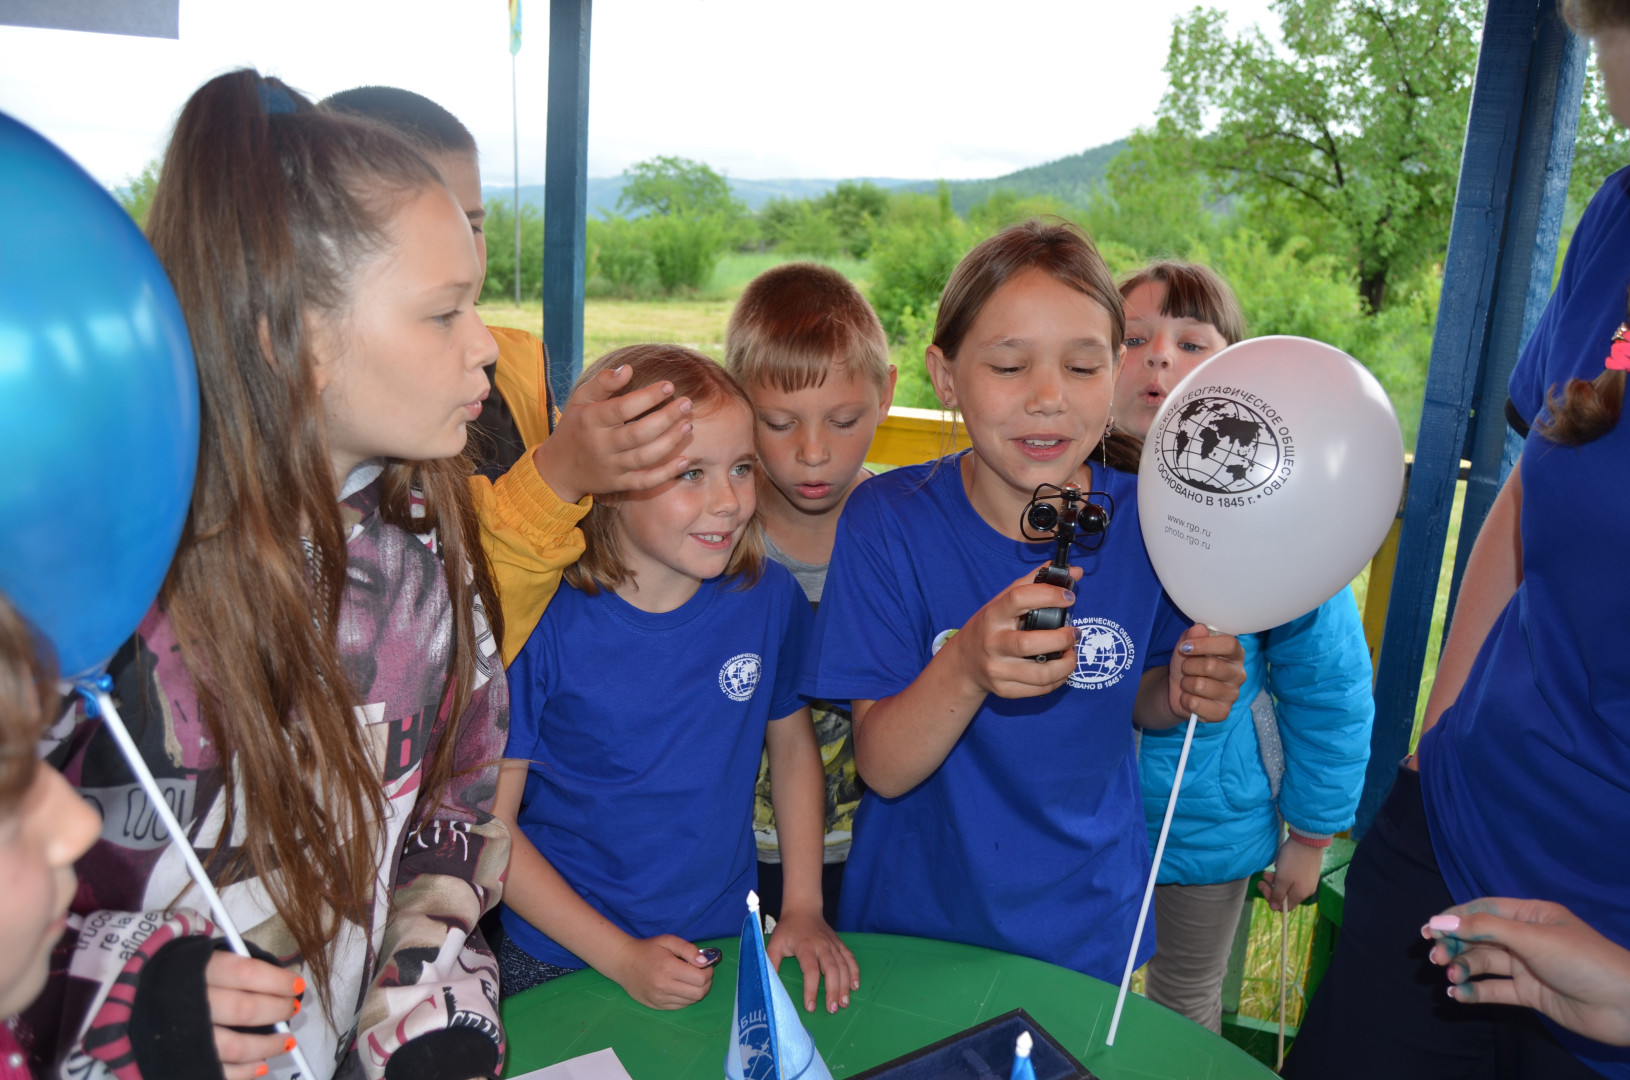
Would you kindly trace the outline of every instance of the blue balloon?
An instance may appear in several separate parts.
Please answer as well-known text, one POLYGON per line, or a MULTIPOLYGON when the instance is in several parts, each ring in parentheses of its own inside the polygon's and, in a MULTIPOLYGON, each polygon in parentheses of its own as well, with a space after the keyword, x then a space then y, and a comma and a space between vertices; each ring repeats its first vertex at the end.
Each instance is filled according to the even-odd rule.
POLYGON ((0 112, 0 588, 54 645, 63 675, 76 678, 100 670, 135 628, 155 598, 176 548, 188 509, 198 457, 199 417, 197 378, 188 332, 175 295, 161 264, 129 215, 91 176, 39 134, 0 112))

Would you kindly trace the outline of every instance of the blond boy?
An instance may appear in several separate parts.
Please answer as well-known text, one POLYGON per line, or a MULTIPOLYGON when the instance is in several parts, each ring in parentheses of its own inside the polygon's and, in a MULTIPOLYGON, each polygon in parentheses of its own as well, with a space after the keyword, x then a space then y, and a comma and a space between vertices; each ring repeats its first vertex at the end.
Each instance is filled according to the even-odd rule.
MULTIPOLYGON (((732 315, 726 336, 726 366, 748 392, 754 407, 755 441, 760 464, 759 501, 769 556, 792 571, 811 603, 818 606, 833 549, 838 519, 851 491, 869 475, 863 463, 876 429, 891 405, 896 376, 881 323, 859 291, 836 270, 814 263, 790 263, 766 271, 747 286, 732 315)), ((823 896, 825 917, 835 918, 854 814, 861 792, 854 762, 849 704, 817 701, 811 704, 827 782, 823 896)), ((759 849, 759 880, 765 910, 775 915, 781 900, 781 869, 765 759, 756 788, 754 826, 759 849)))

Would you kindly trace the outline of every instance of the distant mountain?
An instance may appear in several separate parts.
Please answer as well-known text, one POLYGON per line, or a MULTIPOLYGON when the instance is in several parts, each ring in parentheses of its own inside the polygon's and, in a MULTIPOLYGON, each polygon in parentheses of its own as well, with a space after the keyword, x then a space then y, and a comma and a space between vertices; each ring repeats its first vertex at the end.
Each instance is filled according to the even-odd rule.
MULTIPOLYGON (((966 214, 971 207, 987 199, 998 190, 1010 190, 1022 195, 1050 195, 1069 205, 1085 207, 1093 190, 1104 178, 1109 162, 1128 145, 1124 139, 1086 150, 1081 153, 986 180, 950 181, 953 207, 958 214, 966 214)), ((937 186, 934 181, 907 186, 905 190, 933 192, 937 186)))
MULTIPOLYGON (((1105 174, 1109 161, 1127 145, 1123 139, 1064 158, 1024 169, 994 179, 950 181, 954 210, 963 213, 998 190, 1007 189, 1023 195, 1052 195, 1068 205, 1083 206, 1105 174)), ((755 212, 773 197, 800 199, 818 197, 844 181, 829 179, 780 179, 758 180, 730 178, 731 190, 755 212)), ((587 203, 591 216, 602 217, 615 210, 623 185, 623 177, 590 177, 587 186, 587 203)), ((887 189, 933 193, 938 181, 871 177, 855 178, 855 182, 867 180, 887 189)), ((523 203, 543 208, 543 185, 521 185, 520 196, 523 203)), ((508 185, 487 185, 483 190, 486 199, 509 198, 512 190, 508 185)))

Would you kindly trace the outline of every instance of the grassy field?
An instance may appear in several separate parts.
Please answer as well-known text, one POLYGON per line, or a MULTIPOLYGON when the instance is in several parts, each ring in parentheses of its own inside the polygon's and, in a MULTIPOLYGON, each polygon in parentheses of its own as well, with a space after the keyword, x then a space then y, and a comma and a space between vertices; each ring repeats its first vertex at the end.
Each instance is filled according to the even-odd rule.
MULTIPOLYGON (((672 298, 630 299, 591 295, 585 302, 585 356, 591 359, 620 346, 651 341, 675 341, 722 360, 726 325, 735 301, 748 281, 762 271, 787 260, 772 254, 734 254, 724 257, 708 288, 692 295, 672 298)), ((1277 1019, 1280 933, 1279 918, 1261 900, 1253 903, 1252 931, 1241 1004, 1241 1014, 1265 1020, 1277 1019)), ((1464 483, 1458 485, 1450 526, 1449 542, 1441 569, 1411 748, 1418 737, 1420 720, 1437 663, 1464 496, 1464 483)), ((1298 1024, 1303 1011, 1300 988, 1311 943, 1315 912, 1310 904, 1291 913, 1289 927, 1290 981, 1293 990, 1288 994, 1287 1021, 1298 1024)), ((542 325, 541 304, 485 303, 480 310, 484 321, 539 332, 542 325)), ((864 286, 865 265, 851 260, 831 260, 831 264, 864 286)), ((1361 611, 1366 600, 1368 568, 1352 584, 1361 611)), ((1141 992, 1141 971, 1133 984, 1141 992)))

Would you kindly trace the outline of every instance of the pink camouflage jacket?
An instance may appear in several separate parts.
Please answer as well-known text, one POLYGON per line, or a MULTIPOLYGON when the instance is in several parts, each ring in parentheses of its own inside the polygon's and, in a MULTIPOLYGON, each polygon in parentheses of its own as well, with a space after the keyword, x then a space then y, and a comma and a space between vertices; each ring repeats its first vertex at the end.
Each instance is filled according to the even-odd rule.
MULTIPOLYGON (((476 611, 481 648, 476 687, 460 729, 452 779, 441 808, 417 830, 409 831, 424 766, 447 725, 441 700, 453 636, 450 600, 434 535, 414 536, 379 519, 377 465, 354 471, 341 504, 350 528, 339 630, 341 652, 362 703, 357 714, 379 761, 386 806, 372 925, 344 924, 334 957, 328 1011, 310 991, 291 1027, 318 1080, 391 1077, 459 1080, 499 1074, 503 1058, 496 966, 476 923, 497 902, 508 857, 508 831, 490 812, 508 725, 508 691, 483 611, 476 611)), ((141 1036, 143 994, 160 990, 143 982, 144 969, 167 944, 218 935, 204 903, 101 722, 75 710, 46 736, 51 760, 104 815, 102 837, 78 864, 80 882, 68 933, 55 951, 49 987, 19 1026, 39 1075, 134 1080, 142 1074, 132 1040, 141 1036)), ((155 605, 111 666, 116 704, 201 858, 213 847, 224 816, 223 777, 166 615, 155 605)), ((311 979, 258 878, 231 884, 221 894, 239 929, 251 944, 311 979)), ((293 1080, 299 1075, 288 1055, 271 1060, 271 1077, 293 1080)), ((183 1001, 187 986, 164 987, 160 997, 183 1001)), ((210 1047, 197 1051, 216 1070, 210 1047)), ((147 971, 173 971, 161 961, 147 971)))

